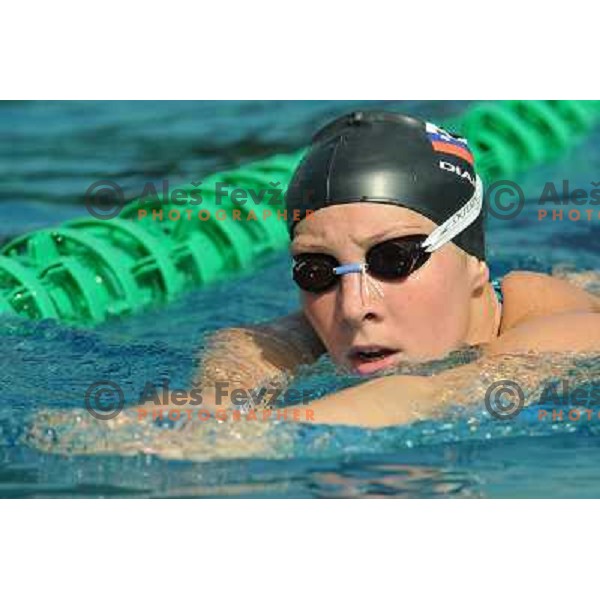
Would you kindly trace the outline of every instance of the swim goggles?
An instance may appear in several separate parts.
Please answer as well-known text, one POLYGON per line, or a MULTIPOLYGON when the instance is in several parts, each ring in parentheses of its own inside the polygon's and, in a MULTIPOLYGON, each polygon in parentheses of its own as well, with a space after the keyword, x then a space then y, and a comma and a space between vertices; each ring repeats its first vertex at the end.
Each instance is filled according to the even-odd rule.
POLYGON ((378 243, 370 248, 366 253, 364 263, 353 263, 341 265, 334 257, 323 253, 305 253, 295 256, 292 271, 294 282, 304 291, 316 294, 322 293, 333 288, 341 276, 352 273, 361 273, 361 291, 367 296, 373 294, 383 297, 383 288, 368 275, 384 281, 402 280, 410 275, 426 263, 432 252, 440 248, 473 223, 480 213, 483 205, 483 188, 481 180, 477 176, 474 193, 468 202, 429 235, 422 234, 405 236, 391 239, 378 243))

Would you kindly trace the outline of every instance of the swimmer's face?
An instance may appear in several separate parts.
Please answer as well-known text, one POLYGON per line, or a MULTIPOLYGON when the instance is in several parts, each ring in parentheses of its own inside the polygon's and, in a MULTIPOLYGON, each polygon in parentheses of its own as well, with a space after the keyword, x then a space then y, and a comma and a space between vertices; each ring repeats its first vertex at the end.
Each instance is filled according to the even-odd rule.
MULTIPOLYGON (((361 294, 361 274, 355 273, 341 276, 334 288, 318 294, 301 291, 303 308, 306 316, 335 362, 361 374, 368 374, 407 361, 418 361, 439 358, 467 343, 476 304, 473 300, 481 295, 489 276, 487 266, 464 252, 451 242, 433 253, 427 262, 403 280, 391 281, 375 280, 383 289, 383 296, 361 294)), ((298 224, 291 248, 293 256, 303 253, 323 253, 332 256, 341 264, 364 262, 366 253, 374 244, 402 236, 431 233, 437 226, 424 216, 405 208, 389 205, 364 203, 332 206, 319 210, 298 224)))

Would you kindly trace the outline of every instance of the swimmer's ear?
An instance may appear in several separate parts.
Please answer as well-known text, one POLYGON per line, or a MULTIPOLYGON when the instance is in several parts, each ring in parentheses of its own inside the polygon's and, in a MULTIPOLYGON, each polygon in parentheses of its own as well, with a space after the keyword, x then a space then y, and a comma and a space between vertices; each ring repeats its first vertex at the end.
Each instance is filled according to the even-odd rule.
POLYGON ((482 290, 489 281, 490 274, 488 266, 486 262, 481 260, 474 256, 468 254, 467 259, 467 267, 474 292, 482 290))

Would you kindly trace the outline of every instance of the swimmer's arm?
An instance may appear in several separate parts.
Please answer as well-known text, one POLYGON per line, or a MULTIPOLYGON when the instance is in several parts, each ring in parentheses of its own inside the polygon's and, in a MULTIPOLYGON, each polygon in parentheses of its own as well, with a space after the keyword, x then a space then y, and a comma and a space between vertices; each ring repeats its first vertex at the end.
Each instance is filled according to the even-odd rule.
MULTIPOLYGON (((372 381, 308 404, 304 418, 314 423, 371 427, 375 428, 404 424, 441 415, 451 406, 473 402, 482 403, 488 386, 500 379, 511 379, 524 388, 535 387, 548 376, 559 377, 573 370, 573 362, 568 354, 560 365, 555 361, 567 351, 591 353, 595 357, 600 351, 600 315, 577 313, 536 320, 500 338, 488 348, 486 355, 477 361, 430 377, 392 376, 372 381), (547 352, 563 352, 549 361, 547 352)), ((286 439, 287 427, 272 426, 270 422, 234 422, 229 425, 193 421, 181 429, 156 429, 149 418, 141 420, 136 410, 126 410, 110 421, 100 421, 91 417, 86 411, 57 410, 38 412, 27 435, 28 443, 43 451, 73 454, 105 453, 126 455, 153 454, 174 459, 182 458, 203 460, 254 456, 278 456, 273 440, 286 439), (57 437, 47 438, 49 429, 55 432, 65 430, 57 437), (239 427, 246 427, 244 436, 239 433, 239 427)))
MULTIPOLYGON (((473 363, 427 377, 398 375, 377 379, 323 398, 308 405, 313 411, 315 423, 369 427, 383 427, 405 424, 418 420, 438 417, 453 406, 475 402, 482 403, 487 389, 496 381, 506 379, 517 382, 524 390, 535 389, 546 378, 559 375, 559 366, 547 363, 547 353, 600 353, 600 314, 570 313, 536 319, 509 331, 487 347, 484 357, 473 363)), ((562 365, 566 372, 573 364, 567 355, 562 365)))

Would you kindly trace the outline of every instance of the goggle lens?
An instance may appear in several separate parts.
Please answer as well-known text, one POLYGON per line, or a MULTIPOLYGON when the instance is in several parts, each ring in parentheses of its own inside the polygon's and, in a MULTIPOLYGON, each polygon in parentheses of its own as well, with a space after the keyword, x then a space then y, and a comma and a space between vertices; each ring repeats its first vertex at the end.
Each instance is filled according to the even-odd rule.
POLYGON ((367 252, 366 259, 368 271, 371 275, 384 280, 395 280, 405 278, 422 265, 428 258, 430 254, 422 250, 421 246, 427 235, 415 235, 385 241, 374 246, 367 252))
POLYGON ((312 254, 308 255, 301 255, 295 258, 295 263, 293 269, 293 278, 297 285, 303 290, 315 293, 323 292, 335 286, 338 277, 333 270, 339 264, 333 257, 323 254, 312 254))

